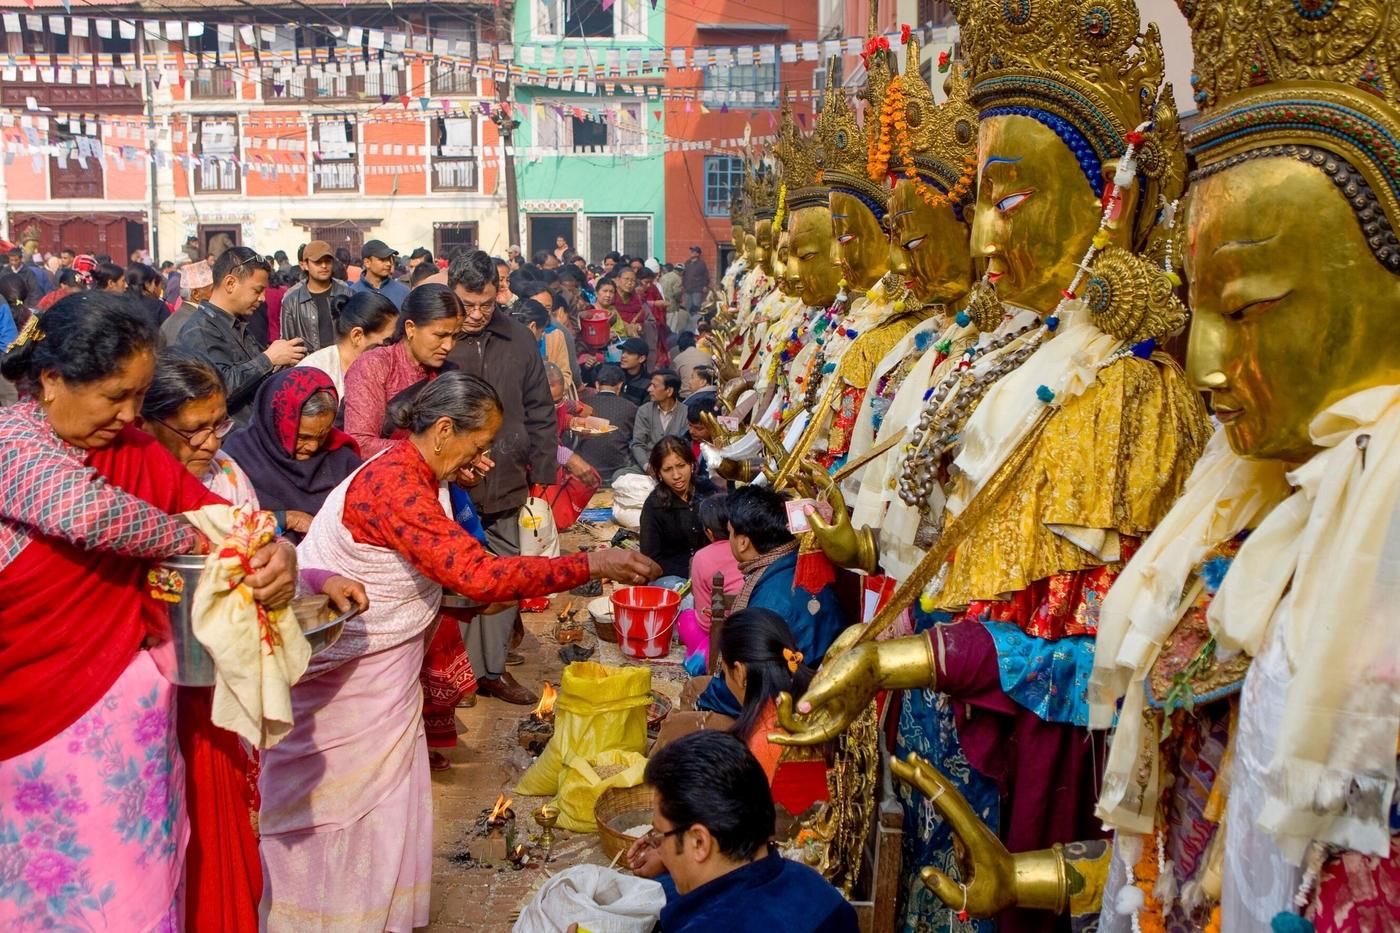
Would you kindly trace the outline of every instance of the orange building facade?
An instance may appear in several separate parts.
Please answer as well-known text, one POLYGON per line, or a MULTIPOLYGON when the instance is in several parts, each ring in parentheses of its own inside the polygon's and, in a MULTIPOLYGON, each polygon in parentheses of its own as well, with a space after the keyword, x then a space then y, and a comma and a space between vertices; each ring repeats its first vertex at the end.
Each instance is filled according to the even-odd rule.
MULTIPOLYGON (((509 40, 509 8, 486 2, 454 4, 450 15, 425 5, 341 2, 324 8, 323 22, 304 7, 260 2, 207 6, 188 0, 165 0, 149 10, 140 5, 74 7, 56 34, 42 0, 40 30, 20 14, 21 30, 0 35, 0 140, 7 156, 0 170, 1 233, 16 241, 34 239, 45 253, 69 246, 126 261, 133 250, 154 250, 157 260, 244 244, 270 255, 320 237, 356 256, 364 240, 381 238, 404 253, 423 245, 442 255, 469 245, 504 251, 504 201, 498 132, 489 117, 499 94, 489 66, 479 64, 496 56, 498 34, 509 40)), ((0 0, 0 11, 27 10, 22 0, 0 0)))

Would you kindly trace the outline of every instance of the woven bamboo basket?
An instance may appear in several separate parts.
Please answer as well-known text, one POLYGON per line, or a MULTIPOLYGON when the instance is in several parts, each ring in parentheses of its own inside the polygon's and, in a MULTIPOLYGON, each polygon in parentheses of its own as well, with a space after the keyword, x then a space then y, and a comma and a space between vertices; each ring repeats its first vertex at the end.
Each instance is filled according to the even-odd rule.
POLYGON ((610 861, 615 860, 633 844, 637 837, 625 835, 625 830, 641 825, 650 825, 652 816, 652 790, 644 785, 628 788, 610 788, 601 794, 595 806, 595 819, 603 851, 610 861))

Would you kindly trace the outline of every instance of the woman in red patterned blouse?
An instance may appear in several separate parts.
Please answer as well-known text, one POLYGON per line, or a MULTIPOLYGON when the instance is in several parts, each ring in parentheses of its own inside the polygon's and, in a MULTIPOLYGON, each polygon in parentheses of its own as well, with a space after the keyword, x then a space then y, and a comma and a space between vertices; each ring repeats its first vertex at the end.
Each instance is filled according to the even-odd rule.
POLYGON ((364 583, 370 607, 346 625, 338 642, 314 658, 305 677, 291 690, 295 725, 284 741, 265 753, 262 766, 261 853, 269 885, 264 904, 269 929, 301 929, 309 916, 359 929, 405 930, 427 925, 431 870, 432 800, 419 675, 444 587, 483 604, 549 594, 605 577, 636 584, 656 577, 661 568, 633 551, 610 549, 555 558, 494 557, 449 515, 443 483, 484 460, 502 420, 501 402, 490 384, 462 372, 447 372, 430 382, 395 419, 410 435, 367 463, 328 495, 298 550, 306 565, 333 571, 364 583))

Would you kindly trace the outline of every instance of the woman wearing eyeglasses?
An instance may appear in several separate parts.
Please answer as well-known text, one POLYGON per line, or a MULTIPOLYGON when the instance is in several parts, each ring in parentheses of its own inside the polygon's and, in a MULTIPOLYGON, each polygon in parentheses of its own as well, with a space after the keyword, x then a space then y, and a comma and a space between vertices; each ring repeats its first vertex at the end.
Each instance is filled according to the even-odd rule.
POLYGON ((201 357, 177 347, 162 349, 141 413, 145 429, 212 493, 236 506, 261 507, 252 483, 236 462, 222 450, 223 440, 237 424, 228 416, 226 391, 218 371, 201 357))

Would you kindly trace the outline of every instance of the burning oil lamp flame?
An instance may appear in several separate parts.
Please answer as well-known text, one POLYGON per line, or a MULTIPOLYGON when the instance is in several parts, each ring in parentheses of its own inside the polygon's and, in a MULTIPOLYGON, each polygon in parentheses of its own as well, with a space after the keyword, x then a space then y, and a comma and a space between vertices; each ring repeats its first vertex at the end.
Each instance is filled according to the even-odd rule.
POLYGON ((499 796, 488 817, 487 824, 501 823, 506 821, 511 813, 510 809, 513 799, 507 799, 503 792, 499 796))
POLYGON ((554 711, 559 692, 547 681, 541 691, 540 699, 532 714, 535 719, 542 720, 552 720, 554 716, 554 711))

